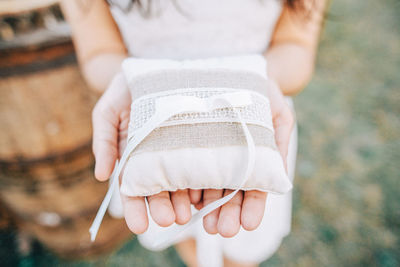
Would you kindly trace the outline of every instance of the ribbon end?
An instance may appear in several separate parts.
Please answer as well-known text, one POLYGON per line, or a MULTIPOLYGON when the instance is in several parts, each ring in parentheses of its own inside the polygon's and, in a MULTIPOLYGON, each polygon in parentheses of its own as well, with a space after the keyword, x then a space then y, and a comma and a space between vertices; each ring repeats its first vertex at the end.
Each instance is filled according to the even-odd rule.
POLYGON ((98 229, 95 229, 91 227, 89 230, 91 242, 94 242, 95 240, 97 235, 98 229))

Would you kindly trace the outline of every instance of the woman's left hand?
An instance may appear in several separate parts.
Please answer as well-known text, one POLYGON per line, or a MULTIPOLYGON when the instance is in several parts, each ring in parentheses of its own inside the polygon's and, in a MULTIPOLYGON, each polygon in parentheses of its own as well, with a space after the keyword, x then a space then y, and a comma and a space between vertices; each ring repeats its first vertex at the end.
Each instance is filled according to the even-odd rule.
MULTIPOLYGON (((263 217, 266 203, 267 193, 259 191, 253 190, 251 191, 240 191, 226 204, 204 217, 203 222, 204 229, 210 234, 219 234, 224 237, 232 237, 237 234, 241 226, 247 231, 255 230, 261 222, 263 217)), ((287 104, 283 95, 276 83, 270 80, 267 94, 270 101, 277 146, 283 159, 285 167, 290 137, 294 123, 294 117, 292 112, 287 104)), ((189 195, 191 202, 199 209, 208 204, 232 192, 232 190, 217 190, 209 189, 207 190, 190 190, 189 195)))

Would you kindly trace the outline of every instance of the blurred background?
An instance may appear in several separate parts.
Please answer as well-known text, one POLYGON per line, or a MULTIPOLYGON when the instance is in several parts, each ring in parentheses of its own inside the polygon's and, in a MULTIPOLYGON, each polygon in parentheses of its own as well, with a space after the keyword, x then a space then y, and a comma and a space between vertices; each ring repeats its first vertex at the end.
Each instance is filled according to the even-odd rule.
MULTIPOLYGON (((372 0, 354 1, 334 0, 328 13, 320 45, 315 76, 309 86, 295 99, 299 129, 299 151, 295 183, 292 233, 286 238, 278 252, 261 266, 400 266, 400 0, 372 0)), ((90 150, 90 110, 98 97, 85 88, 76 65, 72 47, 68 40, 68 28, 63 22, 57 6, 39 8, 34 12, 13 10, 14 15, 4 12, 4 1, 0 5, 0 170, 0 266, 184 266, 173 248, 157 253, 146 251, 129 234, 122 222, 107 218, 102 227, 103 235, 92 245, 88 240, 87 230, 106 189, 106 185, 95 183, 92 178, 93 161, 90 150), (64 192, 70 192, 69 198, 62 197, 64 192)), ((46 7, 52 1, 41 1, 46 7)))

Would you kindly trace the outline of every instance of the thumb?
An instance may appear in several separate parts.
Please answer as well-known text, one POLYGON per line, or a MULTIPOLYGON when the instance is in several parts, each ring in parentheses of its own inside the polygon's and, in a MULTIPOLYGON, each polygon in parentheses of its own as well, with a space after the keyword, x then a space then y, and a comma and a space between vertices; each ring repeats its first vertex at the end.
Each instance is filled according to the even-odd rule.
POLYGON ((119 154, 118 151, 118 133, 120 121, 120 115, 124 109, 130 105, 130 98, 124 78, 121 74, 117 74, 111 82, 109 87, 97 103, 92 113, 93 135, 93 151, 95 158, 95 176, 98 180, 103 181, 107 180, 110 176, 113 170, 114 166, 119 154))
POLYGON ((283 160, 285 167, 286 171, 287 169, 287 157, 290 138, 293 127, 294 121, 293 116, 291 111, 288 106, 287 108, 282 109, 282 113, 281 111, 273 120, 275 131, 275 138, 276 144, 283 160))
POLYGON ((273 124, 275 132, 275 139, 277 147, 280 153, 284 163, 286 170, 287 168, 287 157, 290 138, 291 134, 294 124, 294 116, 283 95, 276 83, 271 80, 269 89, 268 96, 270 100, 271 109, 273 124))

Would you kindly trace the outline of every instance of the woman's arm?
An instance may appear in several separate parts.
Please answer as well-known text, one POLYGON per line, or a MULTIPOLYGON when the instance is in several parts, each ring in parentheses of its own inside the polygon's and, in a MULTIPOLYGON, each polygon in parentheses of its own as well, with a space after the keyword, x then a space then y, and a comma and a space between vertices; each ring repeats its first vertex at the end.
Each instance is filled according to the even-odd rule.
POLYGON ((295 10, 287 6, 284 7, 280 18, 274 32, 269 49, 265 53, 268 63, 268 74, 279 86, 285 95, 293 95, 301 91, 307 84, 311 78, 313 72, 319 36, 322 25, 326 3, 326 0, 305 0, 305 10, 295 10))
POLYGON ((71 27, 73 39, 80 66, 85 79, 90 86, 97 91, 103 92, 108 86, 112 78, 120 69, 121 62, 127 55, 126 49, 118 29, 113 19, 106 1, 97 1, 62 0, 61 5, 64 14, 71 27))

